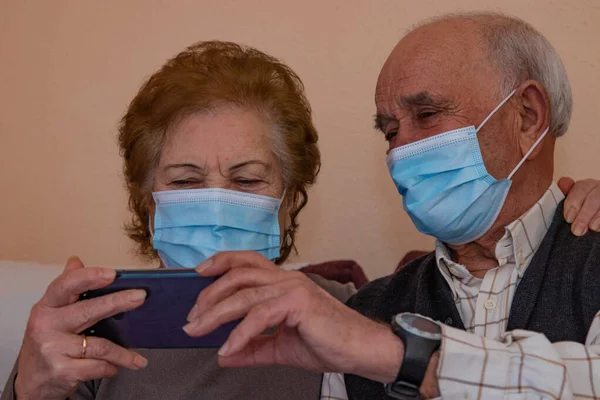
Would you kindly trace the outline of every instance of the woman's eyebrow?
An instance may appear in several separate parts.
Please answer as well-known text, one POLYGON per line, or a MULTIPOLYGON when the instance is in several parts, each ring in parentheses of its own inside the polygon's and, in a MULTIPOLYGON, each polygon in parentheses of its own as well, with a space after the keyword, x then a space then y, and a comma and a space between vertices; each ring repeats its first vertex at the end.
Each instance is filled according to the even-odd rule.
POLYGON ((166 166, 166 169, 185 168, 189 168, 196 169, 202 171, 203 171, 203 168, 201 166, 191 163, 178 163, 174 164, 170 164, 166 166))
POLYGON ((259 165, 261 165, 270 170, 271 166, 272 165, 268 163, 260 160, 248 160, 238 163, 237 163, 229 167, 229 171, 232 171, 237 170, 245 166, 254 164, 259 165))

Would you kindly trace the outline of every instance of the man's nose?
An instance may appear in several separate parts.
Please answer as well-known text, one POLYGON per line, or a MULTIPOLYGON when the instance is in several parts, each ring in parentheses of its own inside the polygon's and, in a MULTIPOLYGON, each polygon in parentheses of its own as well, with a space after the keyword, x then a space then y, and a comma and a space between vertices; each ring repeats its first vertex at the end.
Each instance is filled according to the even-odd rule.
POLYGON ((416 141, 410 139, 407 134, 403 134, 399 131, 389 142, 389 147, 387 151, 386 150, 386 155, 387 155, 393 150, 396 148, 406 145, 414 141, 416 141))

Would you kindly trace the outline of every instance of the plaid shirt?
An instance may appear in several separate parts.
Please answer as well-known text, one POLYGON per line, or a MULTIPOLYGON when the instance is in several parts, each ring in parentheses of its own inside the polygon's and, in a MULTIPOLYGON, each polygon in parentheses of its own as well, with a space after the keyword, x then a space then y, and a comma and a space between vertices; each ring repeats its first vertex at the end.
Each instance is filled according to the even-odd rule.
MULTIPOLYGON (((554 182, 535 206, 520 218, 507 226, 505 234, 496 246, 495 253, 499 266, 487 272, 482 279, 473 277, 465 267, 452 261, 447 247, 439 241, 436 245, 436 258, 438 267, 451 289, 466 331, 455 329, 442 324, 443 337, 437 373, 441 396, 446 399, 600 399, 600 311, 596 316, 589 331, 585 345, 573 342, 550 343, 543 334, 522 330, 506 331, 509 313, 516 289, 535 252, 543 239, 553 218, 557 205, 565 197, 554 182)), ((347 395, 342 374, 324 374, 321 400, 347 400, 347 395)))

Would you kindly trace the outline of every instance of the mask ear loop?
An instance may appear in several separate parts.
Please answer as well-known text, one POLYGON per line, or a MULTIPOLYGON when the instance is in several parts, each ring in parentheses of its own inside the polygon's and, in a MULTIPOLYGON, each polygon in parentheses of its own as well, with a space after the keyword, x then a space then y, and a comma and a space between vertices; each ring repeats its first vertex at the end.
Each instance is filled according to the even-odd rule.
POLYGON ((536 141, 517 165, 512 171, 507 178, 509 181, 512 177, 522 165, 533 151, 543 139, 549 131, 549 127, 545 129, 545 130, 536 141))
POLYGON ((154 236, 154 227, 152 215, 149 215, 148 220, 149 232, 152 239, 154 236))
POLYGON ((287 188, 285 188, 282 195, 280 199, 281 202, 283 202, 283 200, 284 200, 287 193, 287 188))
POLYGON ((516 91, 516 89, 514 89, 501 103, 497 105, 497 106, 483 121, 476 130, 476 133, 481 129, 496 112, 513 96, 516 91))
MULTIPOLYGON (((284 245, 289 246, 287 247, 291 246, 292 241, 291 238, 290 233, 293 229, 290 226, 285 232, 282 239, 280 232, 280 244, 279 246, 280 254, 277 258, 270 260, 273 262, 277 264, 281 257, 281 251, 284 245)), ((279 198, 280 202, 277 212, 279 212, 281 208, 281 205, 283 202, 287 193, 287 188, 284 188, 283 195, 279 198)), ((280 231, 281 233, 281 227, 279 224, 279 219, 277 222, 280 231)))
MULTIPOLYGON (((289 228, 281 241, 281 238, 280 241, 280 247, 285 243, 292 240, 288 240, 289 236, 289 228)), ((280 199, 280 207, 283 202, 287 193, 287 188, 285 188, 282 195, 280 199)), ((280 229, 281 231, 281 228, 280 229)))
MULTIPOLYGON (((508 176, 507 178, 509 181, 512 177, 522 165, 529 156, 537 146, 543 139, 549 131, 549 126, 536 141, 517 165, 508 176)), ((515 88, 503 101, 499 103, 495 109, 485 118, 476 130, 476 134, 500 108, 515 94, 516 90, 515 88)))

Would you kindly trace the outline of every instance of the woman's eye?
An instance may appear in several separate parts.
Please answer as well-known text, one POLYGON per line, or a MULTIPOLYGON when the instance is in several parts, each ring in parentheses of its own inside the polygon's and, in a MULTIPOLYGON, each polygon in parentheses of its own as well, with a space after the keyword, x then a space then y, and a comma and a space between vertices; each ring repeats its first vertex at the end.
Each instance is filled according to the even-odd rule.
POLYGON ((177 180, 170 182, 174 185, 179 186, 186 186, 192 184, 192 181, 183 179, 181 180, 177 180))
POLYGON ((437 111, 424 111, 417 114, 417 119, 419 120, 423 120, 433 116, 437 114, 437 111))
POLYGON ((260 180, 252 179, 238 179, 237 182, 239 185, 246 186, 250 186, 252 185, 260 182, 260 180))
POLYGON ((392 131, 385 134, 385 140, 389 142, 390 141, 397 135, 397 131, 392 131))

